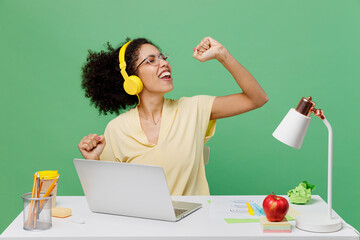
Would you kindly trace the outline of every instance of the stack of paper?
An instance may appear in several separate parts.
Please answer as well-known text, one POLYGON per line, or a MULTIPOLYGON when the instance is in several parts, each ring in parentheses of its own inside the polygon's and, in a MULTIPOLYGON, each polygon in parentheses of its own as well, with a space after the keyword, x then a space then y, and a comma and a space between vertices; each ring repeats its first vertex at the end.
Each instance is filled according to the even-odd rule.
POLYGON ((285 217, 281 222, 271 222, 265 217, 260 217, 260 224, 264 233, 289 233, 291 230, 291 225, 285 217))

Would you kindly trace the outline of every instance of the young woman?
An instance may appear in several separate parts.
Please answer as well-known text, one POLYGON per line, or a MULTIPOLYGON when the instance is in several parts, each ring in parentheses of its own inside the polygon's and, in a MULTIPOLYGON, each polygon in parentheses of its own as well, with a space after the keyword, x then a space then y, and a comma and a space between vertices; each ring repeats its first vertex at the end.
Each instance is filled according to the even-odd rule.
MULTIPOLYGON (((193 57, 202 62, 214 59, 218 60, 232 75, 243 92, 230 95, 217 97, 205 96, 184 97, 177 100, 164 99, 164 95, 173 90, 173 82, 171 67, 167 59, 167 55, 160 52, 159 48, 145 38, 135 39, 122 48, 113 49, 108 43, 108 51, 101 51, 97 53, 89 51, 87 62, 83 69, 83 77, 82 86, 93 104, 104 114, 111 113, 119 114, 120 110, 131 108, 108 123, 104 135, 91 134, 83 138, 78 145, 80 151, 85 159, 89 159, 143 164, 158 165, 163 167, 171 195, 209 195, 209 188, 206 178, 203 157, 203 151, 204 143, 214 134, 216 119, 234 116, 261 107, 268 101, 268 97, 256 80, 229 52, 224 46, 210 37, 206 37, 194 48, 193 57), (143 87, 141 92, 136 95, 130 95, 124 91, 124 72, 120 73, 119 60, 119 51, 123 53, 126 66, 122 65, 128 76, 134 75, 140 77, 143 87)), ((188 81, 197 81, 189 76, 188 81)))

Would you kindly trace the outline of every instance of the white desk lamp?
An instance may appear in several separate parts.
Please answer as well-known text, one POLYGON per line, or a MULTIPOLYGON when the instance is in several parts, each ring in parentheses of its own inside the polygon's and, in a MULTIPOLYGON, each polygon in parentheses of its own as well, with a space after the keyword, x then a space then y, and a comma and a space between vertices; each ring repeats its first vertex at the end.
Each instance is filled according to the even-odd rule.
POLYGON ((333 149, 333 134, 331 126, 325 117, 322 110, 314 108, 315 104, 310 96, 307 98, 302 98, 299 103, 296 109, 291 108, 285 117, 276 129, 273 134, 274 137, 285 144, 295 148, 300 149, 308 127, 311 119, 310 116, 311 112, 322 120, 328 129, 329 134, 328 141, 328 215, 315 214, 309 215, 302 214, 296 217, 296 227, 305 231, 318 232, 333 232, 341 229, 341 220, 338 218, 332 218, 332 171, 333 149))

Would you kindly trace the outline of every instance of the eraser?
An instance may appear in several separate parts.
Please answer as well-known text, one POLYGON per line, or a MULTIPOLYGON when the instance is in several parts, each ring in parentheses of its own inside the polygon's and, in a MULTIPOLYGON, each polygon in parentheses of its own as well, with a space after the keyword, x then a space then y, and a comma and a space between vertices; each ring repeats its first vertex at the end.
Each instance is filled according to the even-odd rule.
POLYGON ((68 217, 72 215, 72 210, 69 208, 60 207, 56 207, 52 209, 52 217, 63 218, 64 218, 68 217))

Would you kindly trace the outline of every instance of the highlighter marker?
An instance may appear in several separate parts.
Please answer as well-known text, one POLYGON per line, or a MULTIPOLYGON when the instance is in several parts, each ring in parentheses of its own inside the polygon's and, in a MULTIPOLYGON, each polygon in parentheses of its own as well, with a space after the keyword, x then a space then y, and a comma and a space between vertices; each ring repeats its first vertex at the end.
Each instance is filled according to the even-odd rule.
POLYGON ((252 217, 254 214, 254 212, 249 203, 247 202, 246 204, 248 208, 248 212, 252 217))

